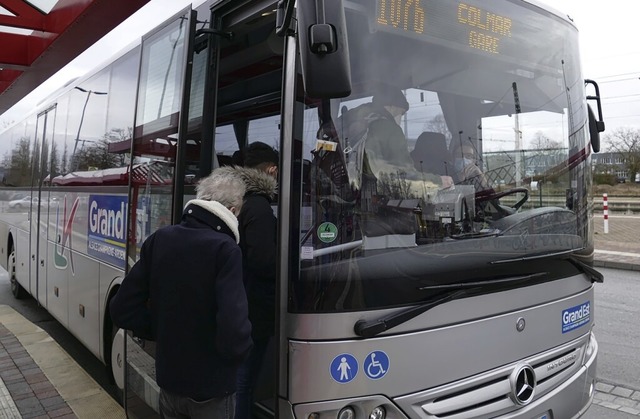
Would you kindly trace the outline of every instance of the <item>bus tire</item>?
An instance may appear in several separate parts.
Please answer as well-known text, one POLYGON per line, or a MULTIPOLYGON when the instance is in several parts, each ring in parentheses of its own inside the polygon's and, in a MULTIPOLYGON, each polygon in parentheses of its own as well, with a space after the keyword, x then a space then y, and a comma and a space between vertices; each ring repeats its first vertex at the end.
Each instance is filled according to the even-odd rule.
POLYGON ((10 279, 11 289, 13 296, 17 299, 22 299, 27 297, 27 293, 23 287, 19 284, 17 280, 15 270, 16 260, 15 249, 11 248, 7 263, 7 269, 10 279))
POLYGON ((125 351, 124 342, 126 338, 126 332, 122 329, 113 326, 112 331, 113 329, 110 354, 111 356, 110 362, 111 372, 114 382, 120 391, 124 391, 125 379, 125 351))

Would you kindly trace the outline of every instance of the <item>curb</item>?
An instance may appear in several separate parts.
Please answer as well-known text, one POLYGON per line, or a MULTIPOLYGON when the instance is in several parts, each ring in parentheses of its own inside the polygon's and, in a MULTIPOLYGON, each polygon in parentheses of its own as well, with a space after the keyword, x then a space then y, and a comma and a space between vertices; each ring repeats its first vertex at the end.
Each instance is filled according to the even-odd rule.
POLYGON ((640 271, 640 264, 633 263, 627 262, 616 261, 606 260, 601 260, 595 259, 593 263, 593 267, 601 267, 606 268, 626 270, 635 271, 640 271))

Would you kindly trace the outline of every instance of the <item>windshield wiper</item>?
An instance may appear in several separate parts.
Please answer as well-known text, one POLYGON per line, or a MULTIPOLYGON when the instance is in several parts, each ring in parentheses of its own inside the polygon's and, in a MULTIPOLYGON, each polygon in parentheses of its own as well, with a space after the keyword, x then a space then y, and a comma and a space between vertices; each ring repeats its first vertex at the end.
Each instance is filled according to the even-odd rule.
POLYGON ((448 289, 454 289, 469 288, 483 286, 488 286, 492 285, 513 283, 523 281, 528 281, 532 279, 543 277, 549 274, 549 272, 537 272, 537 273, 521 276, 487 280, 470 282, 448 284, 424 286, 417 289, 421 290, 448 289))
POLYGON ((382 318, 370 321, 358 320, 354 326, 354 332, 359 336, 366 338, 370 338, 410 320, 427 311, 434 307, 460 297, 467 294, 468 290, 463 289, 461 290, 449 291, 439 298, 405 310, 391 314, 382 318))
POLYGON ((493 230, 489 231, 474 232, 455 234, 450 236, 451 239, 459 240, 462 239, 484 238, 489 237, 498 237, 503 235, 503 232, 499 230, 493 230))
POLYGON ((583 273, 587 275, 592 282, 603 283, 604 279, 604 275, 592 267, 580 260, 573 255, 571 255, 566 259, 570 262, 583 273))
POLYGON ((421 287, 420 290, 437 289, 449 289, 444 294, 440 294, 433 299, 428 300, 417 306, 412 307, 408 309, 393 313, 382 318, 368 321, 364 320, 358 320, 354 325, 354 332, 359 336, 366 338, 370 338, 408 321, 433 308, 444 303, 460 298, 480 289, 492 285, 501 285, 515 282, 526 281, 536 278, 542 277, 548 274, 546 271, 529 275, 491 280, 421 287))

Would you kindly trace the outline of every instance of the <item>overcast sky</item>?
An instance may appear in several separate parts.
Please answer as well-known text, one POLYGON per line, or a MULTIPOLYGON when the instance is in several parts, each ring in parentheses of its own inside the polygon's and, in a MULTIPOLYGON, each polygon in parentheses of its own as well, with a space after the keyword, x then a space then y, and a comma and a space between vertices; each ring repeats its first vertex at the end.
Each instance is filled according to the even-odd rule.
MULTIPOLYGON (((625 127, 640 129, 640 45, 638 41, 638 16, 640 16, 640 0, 608 0, 604 2, 597 0, 545 0, 546 3, 572 17, 579 30, 584 77, 598 82, 603 100, 603 110, 606 127, 605 135, 618 127, 625 127)), ((590 89, 589 94, 594 93, 590 89)))
MULTIPOLYGON (((640 14, 640 0, 607 0, 605 7, 600 0, 540 0, 558 10, 568 14, 579 28, 584 77, 596 80, 600 86, 607 133, 618 127, 640 128, 640 46, 637 41, 638 21, 640 14)), ((82 75, 93 68, 101 60, 119 51, 141 36, 162 20, 169 17, 190 3, 190 0, 152 0, 146 6, 113 32, 101 40, 97 46, 87 51, 20 102, 0 117, 0 130, 8 121, 17 121, 48 95, 72 78, 82 75)))

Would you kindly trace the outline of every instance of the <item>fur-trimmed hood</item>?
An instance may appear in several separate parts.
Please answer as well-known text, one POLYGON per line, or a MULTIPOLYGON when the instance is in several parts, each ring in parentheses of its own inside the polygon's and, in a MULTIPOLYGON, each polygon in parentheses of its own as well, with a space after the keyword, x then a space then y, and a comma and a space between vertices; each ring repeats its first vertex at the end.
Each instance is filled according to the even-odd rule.
POLYGON ((266 173, 257 169, 252 168, 236 167, 236 168, 244 181, 246 186, 246 195, 253 194, 258 194, 266 196, 271 201, 273 201, 275 197, 277 189, 277 180, 266 173))

